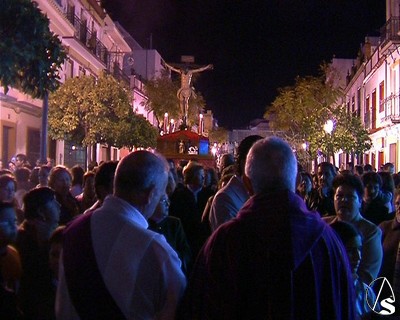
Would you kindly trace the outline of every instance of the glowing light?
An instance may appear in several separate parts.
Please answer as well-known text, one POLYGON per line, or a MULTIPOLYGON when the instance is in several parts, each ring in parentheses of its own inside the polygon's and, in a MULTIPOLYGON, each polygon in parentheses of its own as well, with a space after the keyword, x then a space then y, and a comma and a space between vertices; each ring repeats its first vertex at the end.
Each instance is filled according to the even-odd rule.
POLYGON ((217 147, 215 142, 213 146, 211 149, 211 151, 214 157, 215 157, 215 156, 217 152, 217 147))
POLYGON ((334 124, 333 121, 329 119, 329 121, 328 119, 326 123, 325 123, 323 128, 326 133, 330 134, 332 133, 334 124))

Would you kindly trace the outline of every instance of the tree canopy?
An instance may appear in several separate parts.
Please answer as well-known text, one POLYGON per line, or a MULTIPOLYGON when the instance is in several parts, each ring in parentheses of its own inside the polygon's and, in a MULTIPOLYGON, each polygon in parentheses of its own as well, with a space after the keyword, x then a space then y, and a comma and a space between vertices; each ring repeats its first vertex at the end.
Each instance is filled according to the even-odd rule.
POLYGON ((229 131, 222 127, 219 127, 215 129, 210 131, 208 135, 209 140, 213 142, 223 143, 229 140, 229 131))
POLYGON ((291 143, 293 147, 301 151, 305 145, 309 156, 313 158, 320 152, 326 154, 341 151, 349 153, 361 153, 367 151, 371 146, 371 142, 368 136, 368 132, 363 127, 359 118, 353 116, 346 111, 345 107, 338 103, 342 97, 342 93, 339 87, 335 87, 333 80, 328 81, 324 73, 322 76, 316 77, 309 76, 296 78, 295 85, 279 89, 279 93, 277 97, 267 109, 264 117, 270 120, 271 125, 273 129, 279 131, 291 143), (333 121, 334 126, 332 132, 328 134, 324 129, 324 125, 329 120, 333 121))
POLYGON ((49 135, 54 139, 69 139, 80 145, 88 146, 97 143, 106 143, 119 147, 154 147, 156 143, 157 131, 150 123, 141 116, 133 113, 131 105, 131 97, 129 89, 110 75, 103 74, 97 79, 90 76, 85 76, 68 79, 60 88, 49 97, 49 135))
POLYGON ((0 21, 0 82, 6 94, 10 86, 17 88, 35 98, 43 98, 45 91, 54 91, 59 84, 57 80, 59 79, 58 71, 66 55, 59 39, 49 28, 49 21, 47 17, 43 15, 35 2, 28 0, 1 0, 0 21))

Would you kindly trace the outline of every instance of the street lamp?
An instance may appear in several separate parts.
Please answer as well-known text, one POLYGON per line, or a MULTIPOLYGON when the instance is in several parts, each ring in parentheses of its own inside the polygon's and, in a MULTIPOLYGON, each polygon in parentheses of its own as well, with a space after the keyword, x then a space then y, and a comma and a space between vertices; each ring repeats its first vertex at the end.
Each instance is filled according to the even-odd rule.
POLYGON ((201 136, 203 134, 203 130, 204 124, 203 114, 199 114, 199 125, 198 132, 201 136))
MULTIPOLYGON (((331 139, 331 135, 333 131, 334 126, 334 122, 330 119, 326 121, 323 128, 325 132, 326 132, 329 137, 329 139, 327 145, 327 161, 330 162, 330 151, 331 139)), ((334 162, 334 156, 332 153, 333 159, 333 164, 334 162)))
POLYGON ((332 120, 329 119, 329 121, 328 119, 324 125, 324 131, 328 134, 330 135, 332 133, 334 124, 332 120))
POLYGON ((213 146, 211 149, 211 151, 214 157, 216 156, 217 150, 217 145, 215 142, 213 146))
POLYGON ((163 130, 165 135, 166 133, 167 135, 168 123, 168 115, 167 111, 164 115, 163 130))

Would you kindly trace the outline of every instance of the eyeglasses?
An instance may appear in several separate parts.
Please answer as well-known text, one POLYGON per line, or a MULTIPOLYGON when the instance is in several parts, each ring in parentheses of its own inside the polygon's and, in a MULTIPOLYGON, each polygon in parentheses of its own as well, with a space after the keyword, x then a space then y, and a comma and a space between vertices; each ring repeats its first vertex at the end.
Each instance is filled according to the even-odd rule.
POLYGON ((163 205, 169 206, 170 204, 170 202, 168 198, 161 198, 159 203, 163 205))

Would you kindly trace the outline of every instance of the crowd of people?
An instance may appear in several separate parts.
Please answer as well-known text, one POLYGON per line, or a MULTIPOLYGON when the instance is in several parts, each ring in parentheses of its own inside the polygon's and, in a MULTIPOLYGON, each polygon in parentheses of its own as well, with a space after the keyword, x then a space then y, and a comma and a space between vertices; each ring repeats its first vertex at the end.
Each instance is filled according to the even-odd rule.
POLYGON ((386 308, 378 303, 372 306, 367 301, 375 301, 376 293, 370 284, 379 277, 384 277, 395 286, 400 270, 398 251, 400 236, 400 180, 394 172, 394 164, 388 163, 377 172, 369 165, 352 165, 339 169, 327 162, 319 163, 315 173, 306 172, 298 163, 289 145, 281 138, 252 135, 246 138, 238 145, 236 158, 231 154, 222 155, 217 169, 207 167, 196 161, 172 161, 152 151, 135 151, 119 161, 107 161, 86 170, 77 165, 73 167, 44 165, 31 168, 22 154, 11 168, 0 170, 0 319, 324 319, 369 319, 386 308))

